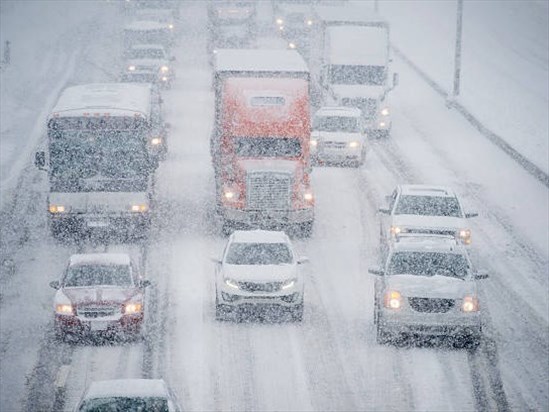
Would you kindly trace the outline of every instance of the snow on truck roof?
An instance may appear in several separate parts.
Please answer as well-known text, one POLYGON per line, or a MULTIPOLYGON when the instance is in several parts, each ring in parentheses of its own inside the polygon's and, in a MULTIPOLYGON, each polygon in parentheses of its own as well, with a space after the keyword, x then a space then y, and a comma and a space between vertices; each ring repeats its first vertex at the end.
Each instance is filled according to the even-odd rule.
POLYGON ((88 254, 75 254, 70 257, 69 261, 69 265, 73 266, 94 264, 99 265, 114 265, 125 266, 130 265, 130 258, 128 254, 122 253, 92 253, 88 254))
POLYGON ((116 379, 112 380, 96 381, 91 383, 85 395, 84 399, 91 399, 111 397, 153 397, 166 398, 168 395, 166 384, 162 379, 116 379))
POLYGON ((348 6, 346 7, 336 6, 338 7, 330 6, 317 6, 315 10, 316 14, 316 18, 326 25, 348 25, 375 26, 388 27, 389 25, 386 19, 375 13, 365 13, 364 10, 348 6))
POLYGON ((143 84, 119 83, 91 84, 74 86, 66 88, 60 96, 56 105, 52 110, 52 116, 55 117, 62 115, 64 117, 79 116, 100 114, 103 115, 108 112, 110 116, 129 116, 140 115, 147 118, 151 109, 151 96, 152 90, 151 85, 143 84))
POLYGON ((216 52, 215 69, 216 72, 284 72, 305 73, 309 72, 307 65, 299 53, 294 50, 244 49, 221 49, 216 52))
POLYGON ((375 27, 357 26, 337 26, 326 29, 329 34, 330 47, 329 49, 330 63, 335 64, 360 65, 364 64, 385 66, 388 53, 389 42, 386 32, 375 27))
POLYGON ((233 242, 242 243, 289 243, 289 239, 285 232, 281 231, 253 230, 235 230, 231 236, 233 242))

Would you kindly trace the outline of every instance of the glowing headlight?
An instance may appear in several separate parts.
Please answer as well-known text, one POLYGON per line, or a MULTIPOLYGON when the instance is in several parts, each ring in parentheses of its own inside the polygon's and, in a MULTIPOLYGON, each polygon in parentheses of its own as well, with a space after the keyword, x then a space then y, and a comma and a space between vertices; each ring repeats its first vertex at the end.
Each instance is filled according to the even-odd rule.
POLYGON ((168 81, 168 77, 164 76, 162 76, 161 79, 163 82, 167 82, 168 81))
POLYGON ((395 309, 399 309, 402 305, 402 297, 399 291, 388 291, 385 296, 385 306, 386 308, 395 309))
POLYGON ((383 108, 381 111, 381 115, 386 116, 387 116, 391 113, 390 112, 388 108, 383 108))
POLYGON ((479 309, 478 299, 475 297, 470 296, 466 296, 463 300, 461 307, 462 312, 469 312, 467 313, 473 312, 477 312, 479 309))
POLYGON ((146 212, 149 210, 149 206, 146 204, 133 204, 130 206, 130 210, 133 212, 142 212, 140 213, 146 212))
POLYGON ((284 21, 282 20, 284 19, 278 18, 277 17, 276 22, 279 26, 283 25, 284 21))
POLYGON ((167 73, 169 71, 169 67, 167 66, 162 66, 160 69, 162 73, 167 73))
POLYGON ((288 47, 291 49, 295 49, 297 47, 295 43, 291 42, 288 44, 288 47))
POLYGON ((303 199, 306 201, 310 202, 314 200, 314 196, 312 192, 311 191, 307 191, 303 193, 303 199))
POLYGON ((225 280, 225 284, 230 287, 232 288, 239 289, 238 283, 232 279, 226 278, 225 280))
POLYGON ((284 31, 284 26, 280 25, 279 28, 280 31, 284 31))
POLYGON ((162 138, 158 137, 156 137, 151 139, 151 145, 156 146, 161 144, 162 142, 162 138))
POLYGON ((401 233, 402 232, 402 228, 398 226, 391 226, 390 231, 391 234, 393 235, 397 235, 401 233))
POLYGON ((351 141, 351 143, 350 141, 348 145, 349 147, 350 148, 358 148, 360 145, 361 144, 357 141, 351 141))
POLYGON ((136 70, 136 66, 135 65, 131 65, 129 66, 128 67, 128 71, 134 71, 136 70))
POLYGON ((172 24, 168 24, 168 28, 171 30, 175 29, 174 28, 174 25, 172 24))
POLYGON ((382 128, 386 126, 386 123, 384 122, 380 122, 379 125, 380 128, 382 128))
POLYGON ((313 22, 311 19, 308 19, 306 22, 306 23, 308 26, 312 26, 313 22))
POLYGON ((124 314, 132 314, 141 313, 143 309, 143 307, 142 303, 136 302, 129 302, 124 305, 124 314))
POLYGON ((223 193, 223 196, 225 200, 229 201, 233 201, 237 200, 238 196, 238 194, 236 191, 228 189, 225 189, 223 193))
POLYGON ((50 213, 54 214, 59 213, 63 213, 67 211, 67 209, 64 205, 60 205, 50 204, 48 209, 50 213))
POLYGON ((295 279, 288 279, 290 280, 286 280, 282 285, 282 289, 287 289, 292 287, 296 284, 297 280, 295 279))
POLYGON ((56 313, 61 314, 73 314, 73 308, 71 304, 57 304, 55 309, 56 313))
POLYGON ((316 147, 318 145, 318 141, 313 139, 311 139, 310 142, 310 146, 312 147, 316 147))
POLYGON ((467 244, 465 245, 471 244, 471 231, 468 229, 463 229, 459 231, 459 237, 464 244, 467 244))

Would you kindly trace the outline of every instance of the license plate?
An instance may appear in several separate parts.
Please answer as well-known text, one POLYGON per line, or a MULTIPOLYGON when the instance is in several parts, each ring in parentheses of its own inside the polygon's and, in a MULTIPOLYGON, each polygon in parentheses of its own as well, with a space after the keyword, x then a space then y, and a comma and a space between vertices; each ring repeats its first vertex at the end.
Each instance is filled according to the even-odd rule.
POLYGON ((87 226, 91 228, 99 228, 108 227, 109 225, 108 221, 97 221, 93 220, 95 221, 87 221, 87 226))
POLYGON ((90 323, 90 330, 93 331, 103 331, 107 329, 109 325, 109 322, 105 321, 93 321, 91 322, 90 323))

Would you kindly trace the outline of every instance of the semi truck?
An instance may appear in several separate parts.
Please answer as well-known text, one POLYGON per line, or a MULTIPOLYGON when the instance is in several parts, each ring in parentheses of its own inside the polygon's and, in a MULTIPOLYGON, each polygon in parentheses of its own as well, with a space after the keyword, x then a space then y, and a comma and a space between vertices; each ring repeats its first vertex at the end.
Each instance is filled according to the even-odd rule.
POLYGON ((228 49, 219 51, 216 55, 214 77, 215 101, 215 122, 211 140, 212 159, 215 173, 218 212, 223 221, 223 232, 228 233, 238 226, 297 230, 300 235, 307 236, 311 234, 314 218, 314 198, 310 181, 310 126, 309 71, 301 56, 294 50, 240 50, 228 49))

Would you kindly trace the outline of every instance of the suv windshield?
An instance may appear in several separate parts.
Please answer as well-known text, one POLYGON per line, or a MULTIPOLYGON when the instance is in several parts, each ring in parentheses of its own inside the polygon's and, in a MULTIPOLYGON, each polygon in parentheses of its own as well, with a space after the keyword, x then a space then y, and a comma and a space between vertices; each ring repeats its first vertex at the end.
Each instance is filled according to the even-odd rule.
POLYGON ((65 276, 63 285, 66 287, 81 287, 104 286, 112 286, 129 287, 133 285, 131 274, 130 267, 125 265, 105 265, 90 264, 86 265, 82 265, 70 266, 67 271, 65 276))
POLYGON ((417 215, 439 216, 458 217, 462 217, 460 206, 456 198, 452 197, 428 196, 418 196, 402 195, 399 199, 394 213, 398 215, 402 214, 417 215))
POLYGON ((333 132, 343 132, 356 133, 360 132, 358 125, 358 119, 354 117, 326 116, 316 116, 313 120, 313 129, 318 131, 333 132))
POLYGON ((434 252, 396 252, 391 256, 388 271, 389 275, 400 275, 405 274, 409 275, 430 276, 438 275, 464 279, 467 275, 469 269, 469 265, 467 260, 464 256, 457 254, 434 252))
POLYGON ((131 50, 129 58, 132 59, 165 59, 165 57, 164 53, 162 49, 155 48, 143 49, 137 49, 135 48, 131 50))
POLYGON ((267 265, 292 264, 292 254, 287 244, 283 243, 234 243, 230 245, 226 258, 226 263, 236 265, 267 265))
POLYGON ((77 411, 81 412, 164 412, 169 412, 168 403, 166 399, 155 397, 109 397, 107 398, 99 398, 86 400, 77 411))

